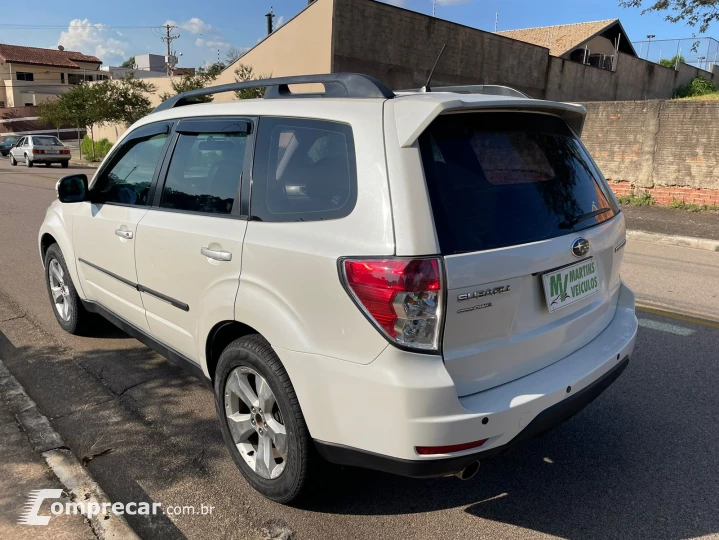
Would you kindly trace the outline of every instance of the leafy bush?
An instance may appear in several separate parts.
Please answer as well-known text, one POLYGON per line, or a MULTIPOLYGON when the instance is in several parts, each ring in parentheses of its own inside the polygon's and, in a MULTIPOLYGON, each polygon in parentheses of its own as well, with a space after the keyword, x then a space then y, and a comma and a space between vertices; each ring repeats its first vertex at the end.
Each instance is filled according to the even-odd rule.
POLYGON ((687 97, 701 96, 714 93, 718 91, 716 84, 712 81, 699 76, 688 83, 677 88, 676 93, 676 97, 682 98, 687 97))
MULTIPOLYGON (((112 144, 105 138, 95 142, 94 147, 95 148, 94 155, 96 161, 98 161, 105 157, 112 147, 112 144)), ((88 161, 93 161, 93 147, 91 138, 86 135, 81 142, 81 147, 83 158, 88 161)))
POLYGON ((618 202, 623 205, 638 206, 651 206, 655 204, 655 202, 652 196, 649 192, 643 191, 634 191, 629 195, 625 195, 617 197, 618 202))

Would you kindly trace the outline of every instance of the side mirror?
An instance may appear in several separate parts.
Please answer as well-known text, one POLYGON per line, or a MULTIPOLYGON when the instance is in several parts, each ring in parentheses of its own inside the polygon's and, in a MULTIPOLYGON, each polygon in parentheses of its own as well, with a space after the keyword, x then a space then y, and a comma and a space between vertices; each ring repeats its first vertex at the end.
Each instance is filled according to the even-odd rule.
POLYGON ((88 192, 88 177, 84 174, 75 174, 61 178, 56 185, 56 190, 58 198, 62 203, 84 202, 87 198, 88 192))

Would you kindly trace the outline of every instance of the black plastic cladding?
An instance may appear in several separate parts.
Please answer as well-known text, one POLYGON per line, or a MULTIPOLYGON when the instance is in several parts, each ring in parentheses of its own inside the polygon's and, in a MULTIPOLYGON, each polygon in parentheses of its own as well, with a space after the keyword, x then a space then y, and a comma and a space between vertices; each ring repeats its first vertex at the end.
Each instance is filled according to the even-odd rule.
POLYGON ((336 73, 333 74, 308 75, 265 79, 214 86, 190 91, 179 94, 168 99, 155 108, 154 112, 162 111, 189 104, 193 98, 201 97, 214 94, 254 88, 266 88, 264 99, 316 97, 373 98, 391 99, 396 96, 388 87, 378 80, 368 75, 352 73, 336 73), (326 92, 319 94, 293 94, 288 87, 295 84, 323 84, 326 92))

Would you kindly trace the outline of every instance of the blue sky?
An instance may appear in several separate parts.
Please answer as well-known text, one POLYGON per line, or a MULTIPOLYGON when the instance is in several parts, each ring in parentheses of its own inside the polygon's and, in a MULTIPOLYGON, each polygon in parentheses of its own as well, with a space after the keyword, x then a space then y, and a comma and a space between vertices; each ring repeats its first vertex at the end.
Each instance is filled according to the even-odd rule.
MULTIPOLYGON (((171 20, 180 27, 181 38, 173 43, 176 50, 183 53, 180 66, 199 66, 217 59, 219 48, 221 60, 229 46, 252 47, 266 32, 265 14, 272 7, 277 17, 276 24, 283 24, 307 5, 307 0, 178 0, 172 2, 148 0, 74 0, 67 2, 35 0, 33 9, 4 10, 0 26, 0 42, 27 46, 54 47, 59 43, 70 49, 99 56, 106 65, 116 65, 131 55, 147 53, 164 54, 164 45, 156 35, 157 29, 137 27, 159 26, 171 20)), ((499 10, 499 30, 620 18, 629 36, 636 41, 652 33, 659 39, 690 37, 696 30, 681 23, 674 24, 664 21, 662 14, 641 15, 639 9, 619 8, 619 0, 556 0, 545 2, 534 0, 437 0, 437 17, 486 30, 494 30, 495 12, 499 10)), ((411 10, 432 14, 432 0, 384 0, 411 10)), ((707 34, 719 34, 719 24, 707 34)), ((657 54, 660 46, 652 45, 657 54)))

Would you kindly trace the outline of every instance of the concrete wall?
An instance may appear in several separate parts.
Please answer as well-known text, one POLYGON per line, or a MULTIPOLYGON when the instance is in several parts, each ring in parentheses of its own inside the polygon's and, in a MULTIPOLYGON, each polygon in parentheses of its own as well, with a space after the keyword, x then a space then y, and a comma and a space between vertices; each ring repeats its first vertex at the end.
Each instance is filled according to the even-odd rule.
POLYGON ((500 84, 512 86, 536 97, 543 96, 548 59, 547 49, 392 6, 372 0, 335 0, 333 38, 332 72, 346 71, 366 73, 376 77, 395 89, 417 88, 423 86, 435 60, 443 45, 447 47, 434 75, 433 84, 437 86, 445 84, 500 84))
MULTIPOLYGON (((334 0, 316 0, 297 15, 275 31, 233 64, 223 71, 214 84, 223 84, 235 82, 235 70, 240 63, 253 68, 255 75, 259 76, 263 75, 276 77, 309 74, 318 74, 331 73, 332 17, 334 0)), ((215 101, 228 101, 236 98, 232 92, 215 96, 215 101)), ((307 91, 315 91, 318 89, 307 87, 307 91)))
MULTIPOLYGON (((711 73, 684 65, 678 71, 619 52, 614 72, 572 62, 566 59, 549 56, 548 49, 399 8, 372 0, 334 0, 332 72, 350 71, 367 73, 380 79, 394 89, 422 87, 443 44, 448 45, 435 73, 433 84, 500 84, 517 88, 536 98, 567 101, 664 99, 672 97, 675 88, 700 75, 712 79, 711 73)), ((592 43, 592 52, 598 52, 602 42, 610 43, 605 38, 596 38, 592 43)))
POLYGON ((582 138, 603 172, 619 193, 630 188, 642 188, 654 193, 659 202, 670 202, 674 198, 695 202, 695 197, 719 199, 719 101, 687 101, 653 100, 641 102, 587 102, 588 118, 582 138))

